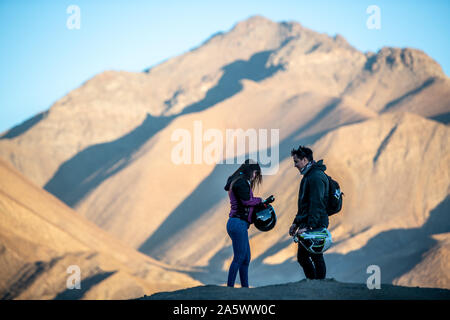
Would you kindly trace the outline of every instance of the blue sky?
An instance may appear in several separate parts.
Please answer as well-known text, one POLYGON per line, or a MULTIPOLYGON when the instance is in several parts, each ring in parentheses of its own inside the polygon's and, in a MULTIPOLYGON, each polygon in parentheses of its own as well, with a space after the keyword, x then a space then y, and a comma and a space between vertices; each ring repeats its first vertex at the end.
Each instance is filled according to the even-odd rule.
POLYGON ((216 32, 230 30, 235 23, 254 15, 262 15, 274 21, 296 21, 309 28, 332 35, 338 33, 345 37, 353 46, 362 51, 377 51, 384 46, 420 48, 442 65, 445 74, 450 75, 450 57, 449 53, 450 25, 448 19, 450 12, 450 0, 413 1, 397 0, 384 1, 378 0, 304 1, 300 0, 256 1, 194 1, 163 1, 111 0, 107 1, 55 0, 51 1, 1 0, 0 5, 0 111, 0 133, 47 109, 56 101, 96 74, 106 70, 140 71, 174 56, 179 55, 200 44, 216 32), (369 30, 365 25, 370 15, 365 12, 369 5, 377 5, 381 11, 381 30, 369 30), (70 15, 66 11, 71 4, 80 7, 80 29, 69 30, 65 24, 70 15))

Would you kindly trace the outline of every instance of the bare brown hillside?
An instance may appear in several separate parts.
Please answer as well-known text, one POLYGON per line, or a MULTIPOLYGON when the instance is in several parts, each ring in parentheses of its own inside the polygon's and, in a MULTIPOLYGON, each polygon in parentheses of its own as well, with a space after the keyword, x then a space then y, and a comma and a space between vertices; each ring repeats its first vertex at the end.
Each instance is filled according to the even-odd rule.
POLYGON ((54 197, 30 182, 4 161, 0 161, 0 245, 0 299, 124 299, 139 296, 148 291, 155 292, 180 288, 198 283, 187 276, 168 270, 167 266, 149 258, 127 247, 73 211, 54 197), (66 282, 69 276, 67 269, 73 265, 79 266, 81 273, 81 289, 67 290, 66 282))

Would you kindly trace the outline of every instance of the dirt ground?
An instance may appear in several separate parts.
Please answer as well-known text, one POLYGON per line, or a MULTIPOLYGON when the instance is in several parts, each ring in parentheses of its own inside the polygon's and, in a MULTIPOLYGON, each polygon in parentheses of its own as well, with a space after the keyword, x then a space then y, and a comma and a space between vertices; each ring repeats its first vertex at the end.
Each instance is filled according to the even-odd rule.
POLYGON ((450 290, 431 288, 407 287, 398 286, 387 284, 381 284, 381 289, 374 289, 370 290, 365 284, 339 282, 333 279, 328 279, 324 280, 304 280, 297 282, 251 288, 230 288, 222 286, 211 285, 201 286, 170 292, 162 292, 140 298, 144 300, 256 300, 450 300, 450 290))

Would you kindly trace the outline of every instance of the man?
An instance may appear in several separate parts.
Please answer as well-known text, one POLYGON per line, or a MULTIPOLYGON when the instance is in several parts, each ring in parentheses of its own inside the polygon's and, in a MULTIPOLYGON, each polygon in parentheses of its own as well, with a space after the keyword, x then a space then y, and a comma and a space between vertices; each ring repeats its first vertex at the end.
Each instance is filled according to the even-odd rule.
MULTIPOLYGON (((300 145, 299 148, 291 151, 295 166, 303 176, 300 185, 298 201, 298 211, 291 227, 290 226, 289 235, 293 236, 297 233, 299 234, 320 229, 327 228, 329 223, 326 208, 328 197, 329 182, 327 177, 324 172, 327 169, 322 160, 315 162, 313 159, 313 153, 311 149, 300 145)), ((319 254, 313 254, 307 251, 304 246, 298 243, 298 248, 297 259, 304 271, 306 278, 311 279, 324 279, 326 274, 326 267, 322 252, 319 254)))

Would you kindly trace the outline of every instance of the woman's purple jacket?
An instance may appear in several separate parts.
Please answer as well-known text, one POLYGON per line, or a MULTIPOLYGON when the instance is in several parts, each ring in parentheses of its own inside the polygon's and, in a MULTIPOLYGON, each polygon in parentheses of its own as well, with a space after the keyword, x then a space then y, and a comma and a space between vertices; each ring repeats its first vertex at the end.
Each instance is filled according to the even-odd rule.
POLYGON ((258 197, 254 197, 250 186, 250 182, 243 177, 235 181, 231 189, 230 186, 232 181, 232 177, 229 177, 226 185, 224 189, 228 192, 230 200, 231 209, 228 217, 233 217, 237 216, 238 211, 243 209, 242 207, 249 207, 248 222, 252 224, 252 218, 254 207, 262 202, 262 199, 258 197))

